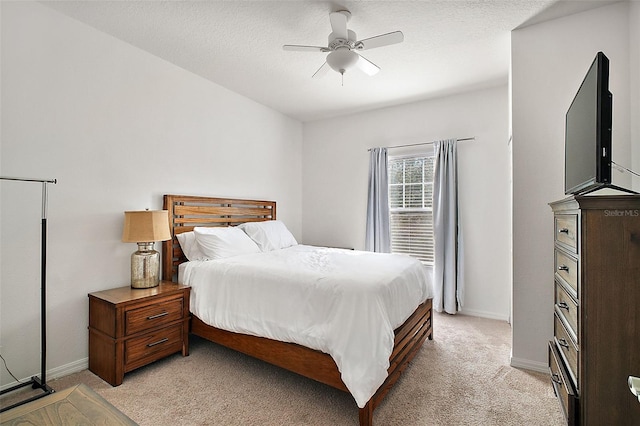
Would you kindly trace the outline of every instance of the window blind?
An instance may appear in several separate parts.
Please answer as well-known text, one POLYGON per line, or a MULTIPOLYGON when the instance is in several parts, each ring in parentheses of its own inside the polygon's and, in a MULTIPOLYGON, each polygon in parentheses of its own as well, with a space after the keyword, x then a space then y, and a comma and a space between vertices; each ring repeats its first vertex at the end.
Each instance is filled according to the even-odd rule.
POLYGON ((432 206, 434 157, 423 154, 416 156, 394 157, 389 158, 389 191, 391 242, 391 253, 398 253, 409 254, 427 263, 433 263, 434 255, 433 214, 432 206))

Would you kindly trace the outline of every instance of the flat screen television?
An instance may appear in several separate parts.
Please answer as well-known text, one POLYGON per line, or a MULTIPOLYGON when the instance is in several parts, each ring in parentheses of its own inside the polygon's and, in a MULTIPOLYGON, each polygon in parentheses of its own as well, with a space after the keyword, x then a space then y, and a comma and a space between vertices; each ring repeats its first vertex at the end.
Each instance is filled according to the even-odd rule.
POLYGON ((566 114, 565 141, 565 194, 578 194, 590 192, 605 186, 611 185, 612 97, 608 87, 609 73, 609 60, 602 52, 598 52, 566 114))

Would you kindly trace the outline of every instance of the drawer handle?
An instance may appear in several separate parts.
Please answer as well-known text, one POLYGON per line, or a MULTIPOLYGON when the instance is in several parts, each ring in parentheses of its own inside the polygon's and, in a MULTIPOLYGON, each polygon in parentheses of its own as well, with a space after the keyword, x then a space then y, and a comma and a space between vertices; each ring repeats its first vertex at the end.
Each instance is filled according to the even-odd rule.
POLYGON ((147 320, 151 320, 166 316, 167 314, 168 316, 168 312, 164 312, 162 313, 150 316, 147 317, 147 320))
POLYGON ((556 268, 560 271, 564 271, 568 272, 569 271, 569 267, 565 265, 561 265, 556 268))
POLYGON ((160 340, 159 341, 148 344, 147 343, 147 347, 152 347, 163 343, 168 341, 170 339, 166 338, 164 338, 160 340))
POLYGON ((559 375, 560 374, 555 373, 551 375, 551 380, 557 384, 562 384, 562 381, 559 375))
POLYGON ((566 309, 568 312, 570 309, 569 305, 565 302, 564 301, 559 303, 558 302, 558 307, 562 309, 566 309))
POLYGON ((569 347, 569 345, 565 338, 560 338, 562 339, 558 339, 558 344, 563 347, 568 349, 569 347))
POLYGON ((569 230, 566 228, 562 228, 558 230, 558 233, 562 233, 569 234, 569 230))

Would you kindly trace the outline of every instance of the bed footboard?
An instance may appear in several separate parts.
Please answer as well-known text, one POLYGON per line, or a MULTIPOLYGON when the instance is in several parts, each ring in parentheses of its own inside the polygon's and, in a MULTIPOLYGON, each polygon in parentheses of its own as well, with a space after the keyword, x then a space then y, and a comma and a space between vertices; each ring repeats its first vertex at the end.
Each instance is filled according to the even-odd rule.
POLYGON ((408 320, 400 327, 395 332, 395 340, 394 349, 390 358, 390 366, 388 370, 388 377, 364 407, 359 409, 359 414, 360 426, 373 426, 373 411, 381 402, 397 381, 401 374, 407 367, 409 363, 415 356, 426 339, 433 340, 432 315, 432 300, 429 299, 421 305, 420 305, 408 320))
MULTIPOLYGON (((272 340, 265 338, 235 333, 215 328, 206 324, 196 317, 192 315, 191 332, 194 334, 219 344, 341 390, 347 392, 348 390, 342 381, 337 367, 330 355, 300 345, 272 340)), ((359 421, 361 426, 373 426, 373 411, 381 402, 397 381, 402 372, 406 369, 426 339, 433 340, 432 315, 432 300, 428 299, 416 309, 406 322, 395 331, 395 338, 394 349, 390 357, 390 366, 388 370, 388 377, 364 407, 359 409, 359 421)))

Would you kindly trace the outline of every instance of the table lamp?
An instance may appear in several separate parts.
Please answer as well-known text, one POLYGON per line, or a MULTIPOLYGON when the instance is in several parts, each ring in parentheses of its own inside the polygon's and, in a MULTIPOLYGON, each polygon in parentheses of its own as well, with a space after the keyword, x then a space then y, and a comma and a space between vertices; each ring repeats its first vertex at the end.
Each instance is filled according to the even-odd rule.
POLYGON ((168 210, 160 210, 152 211, 147 210, 143 211, 125 211, 125 216, 122 240, 124 242, 134 242, 138 244, 138 250, 131 255, 131 288, 149 288, 158 286, 159 282, 159 275, 160 257, 159 252, 154 249, 154 245, 156 241, 165 241, 171 239, 168 214, 168 210))

